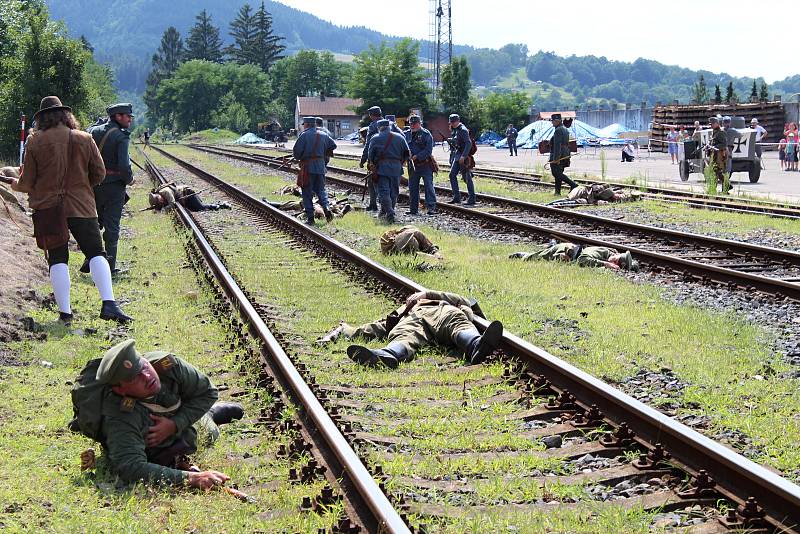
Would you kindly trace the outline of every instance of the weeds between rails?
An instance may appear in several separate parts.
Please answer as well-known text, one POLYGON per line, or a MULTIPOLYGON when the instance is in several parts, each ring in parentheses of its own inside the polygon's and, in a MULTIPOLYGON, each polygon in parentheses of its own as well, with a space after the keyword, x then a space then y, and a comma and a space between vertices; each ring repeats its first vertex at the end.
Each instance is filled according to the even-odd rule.
MULTIPOLYGON (((281 277, 275 280, 273 280, 273 284, 269 286, 273 288, 278 287, 278 283, 277 285, 276 282, 280 281, 282 277, 289 276, 289 273, 281 273, 281 277)), ((423 430, 427 430, 435 435, 434 429, 438 428, 434 425, 433 427, 423 427, 423 430)), ((330 291, 334 291, 329 284, 327 285, 324 284, 323 280, 319 280, 319 283, 322 284, 325 289, 330 289, 330 291)), ((246 252, 237 250, 237 253, 235 257, 235 261, 239 261, 239 256, 246 252)), ((418 428, 420 426, 413 421, 409 421, 409 428, 413 427, 418 428)), ((301 315, 314 313, 312 311, 307 309, 303 309, 301 315)), ((403 430, 403 426, 399 425, 402 431, 407 433, 409 429, 403 430)), ((459 428, 456 433, 456 435, 461 435, 461 429, 459 428)), ((289 284, 297 290, 297 284, 289 284)), ((428 507, 428 513, 431 513, 433 511, 428 507)), ((341 301, 335 299, 330 299, 340 303, 341 301)), ((230 260, 234 260, 234 256, 230 256, 230 260)), ((497 430, 490 427, 489 426, 488 430, 497 430)), ((293 306, 298 306, 298 303, 293 303, 293 306)), ((323 294, 327 295, 329 293, 322 291, 323 294)), ((393 421, 394 419, 390 417, 388 420, 393 421)), ((621 437, 620 436, 618 431, 617 438, 621 437)), ((562 402, 566 399, 562 398, 562 402)), ((349 372, 349 366, 347 366, 348 370, 349 372)), ((396 416, 398 414, 391 414, 396 416)), ((439 488, 440 491, 443 488, 439 488)))

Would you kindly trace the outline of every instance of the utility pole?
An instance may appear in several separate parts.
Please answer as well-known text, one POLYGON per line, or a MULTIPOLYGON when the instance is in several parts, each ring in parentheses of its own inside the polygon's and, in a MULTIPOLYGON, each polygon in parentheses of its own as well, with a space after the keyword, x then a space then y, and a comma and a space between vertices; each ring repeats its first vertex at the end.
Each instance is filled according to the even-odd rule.
POLYGON ((441 73, 442 67, 451 63, 452 57, 452 11, 451 0, 430 0, 429 37, 429 52, 428 56, 429 68, 429 79, 434 101, 438 100, 438 93, 441 87, 441 73))

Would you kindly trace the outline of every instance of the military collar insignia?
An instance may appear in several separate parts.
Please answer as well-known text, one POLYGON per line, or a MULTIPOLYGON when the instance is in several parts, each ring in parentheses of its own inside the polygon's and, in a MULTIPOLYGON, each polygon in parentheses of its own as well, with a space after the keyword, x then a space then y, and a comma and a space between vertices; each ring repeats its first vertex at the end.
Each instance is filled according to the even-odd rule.
POLYGON ((153 363, 153 365, 159 375, 168 371, 175 365, 175 361, 173 355, 168 355, 164 357, 153 363))
POLYGON ((123 412, 132 412, 135 406, 136 399, 130 397, 124 396, 121 401, 120 410, 123 412))

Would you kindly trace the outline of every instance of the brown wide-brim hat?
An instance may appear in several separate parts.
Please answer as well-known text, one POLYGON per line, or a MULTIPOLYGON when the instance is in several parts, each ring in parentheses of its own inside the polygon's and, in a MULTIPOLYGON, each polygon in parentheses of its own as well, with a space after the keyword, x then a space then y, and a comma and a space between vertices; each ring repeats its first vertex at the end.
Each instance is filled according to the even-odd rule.
POLYGON ((42 99, 40 105, 40 109, 32 116, 35 121, 39 114, 45 111, 57 110, 61 110, 72 111, 71 107, 65 106, 62 103, 59 97, 55 96, 47 96, 42 99))

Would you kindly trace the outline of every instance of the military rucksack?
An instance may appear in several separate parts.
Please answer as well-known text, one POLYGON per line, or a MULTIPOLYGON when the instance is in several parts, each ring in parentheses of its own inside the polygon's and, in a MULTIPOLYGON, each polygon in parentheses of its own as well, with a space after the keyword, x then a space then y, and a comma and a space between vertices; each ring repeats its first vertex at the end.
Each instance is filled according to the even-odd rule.
POLYGON ((89 361, 75 380, 71 392, 73 407, 73 417, 68 426, 71 431, 82 434, 95 441, 103 441, 101 430, 102 426, 102 407, 106 384, 96 381, 97 370, 102 360, 98 358, 89 361))

